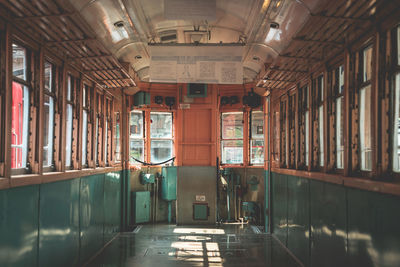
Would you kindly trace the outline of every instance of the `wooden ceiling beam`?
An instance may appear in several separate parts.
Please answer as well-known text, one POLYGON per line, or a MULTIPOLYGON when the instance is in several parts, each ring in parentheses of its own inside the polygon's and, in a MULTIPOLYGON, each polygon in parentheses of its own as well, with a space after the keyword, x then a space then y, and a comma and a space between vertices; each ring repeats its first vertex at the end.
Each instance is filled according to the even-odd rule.
POLYGON ((315 40, 299 38, 294 38, 291 40, 299 42, 314 43, 327 45, 331 45, 340 47, 344 47, 344 43, 335 42, 329 41, 325 41, 315 40))
POLYGON ((80 44, 78 43, 83 43, 89 41, 95 41, 98 39, 94 38, 82 38, 84 39, 67 40, 51 41, 46 42, 46 45, 57 44, 63 44, 76 43, 80 44))
POLYGON ((111 54, 107 54, 105 55, 100 55, 90 56, 74 57, 69 57, 69 59, 74 60, 78 60, 93 59, 109 58, 113 57, 112 56, 111 54))
POLYGON ((296 73, 307 74, 308 72, 309 71, 295 70, 283 69, 271 67, 271 69, 270 67, 271 71, 285 72, 292 73, 296 73))
POLYGON ((278 55, 278 57, 290 59, 292 59, 297 60, 295 59, 301 60, 305 60, 318 61, 322 61, 322 60, 318 58, 308 57, 291 56, 288 55, 278 55))
POLYGON ((329 19, 342 20, 360 21, 371 21, 374 19, 372 18, 360 18, 354 17, 336 16, 331 15, 317 14, 311 14, 312 17, 316 17, 329 19))
POLYGON ((16 21, 19 21, 32 20, 46 18, 56 18, 70 16, 74 15, 78 12, 70 12, 66 13, 54 14, 44 15, 32 16, 16 17, 12 20, 16 21))

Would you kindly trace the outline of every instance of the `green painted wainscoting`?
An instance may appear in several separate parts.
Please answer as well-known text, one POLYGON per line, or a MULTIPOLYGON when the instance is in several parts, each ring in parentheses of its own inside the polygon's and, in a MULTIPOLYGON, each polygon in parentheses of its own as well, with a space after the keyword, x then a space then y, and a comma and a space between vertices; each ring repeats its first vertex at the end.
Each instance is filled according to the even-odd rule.
POLYGON ((121 205, 123 171, 89 176, 57 182, 0 190, 0 266, 27 266, 31 267, 60 266, 79 266, 86 262, 121 230, 121 205))
POLYGON ((294 176, 272 173, 272 228, 275 235, 305 266, 320 267, 379 267, 400 267, 400 197, 355 189, 333 184, 294 176))

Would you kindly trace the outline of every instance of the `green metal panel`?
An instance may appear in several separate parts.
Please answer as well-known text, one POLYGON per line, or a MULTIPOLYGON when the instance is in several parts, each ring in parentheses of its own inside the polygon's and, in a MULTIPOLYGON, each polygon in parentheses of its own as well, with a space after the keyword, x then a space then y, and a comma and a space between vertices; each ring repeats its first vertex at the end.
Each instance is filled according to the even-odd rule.
POLYGON ((163 167, 162 170, 162 177, 161 185, 162 195, 162 199, 169 201, 176 200, 177 182, 177 167, 163 167))
POLYGON ((39 222, 40 226, 39 235, 39 267, 50 266, 65 266, 67 267, 76 265, 79 261, 79 179, 75 179, 59 182, 44 184, 40 186, 40 209, 39 222))
POLYGON ((150 197, 150 192, 148 191, 142 191, 140 192, 132 192, 132 198, 133 216, 133 220, 134 224, 149 222, 150 218, 150 204, 151 206, 150 197))
POLYGON ((266 233, 268 233, 270 232, 270 228, 269 221, 270 212, 269 194, 268 188, 269 184, 268 182, 270 178, 269 176, 269 172, 268 171, 264 171, 264 227, 266 233))
POLYGON ((339 266, 346 266, 347 231, 346 220, 346 199, 344 187, 337 185, 312 180, 310 181, 311 205, 311 227, 312 231, 311 254, 311 266, 330 266, 334 267, 339 266))
POLYGON ((288 194, 288 230, 287 247, 295 254, 298 259, 308 266, 309 264, 309 253, 310 255, 309 245, 310 219, 309 180, 292 176, 287 176, 288 194))
POLYGON ((110 240, 120 231, 121 209, 121 172, 114 172, 105 174, 104 187, 104 242, 108 242, 110 240))
POLYGON ((103 246, 104 208, 102 204, 104 203, 104 174, 89 176, 90 177, 81 178, 80 195, 80 245, 81 243, 80 258, 81 264, 86 262, 92 256, 103 246))
POLYGON ((196 220, 207 220, 208 218, 208 206, 205 204, 193 204, 193 219, 196 220))
POLYGON ((287 246, 288 225, 287 204, 287 176, 281 174, 273 173, 271 179, 272 177, 272 193, 271 191, 272 197, 272 229, 274 234, 283 244, 287 246))
POLYGON ((150 103, 150 93, 148 92, 144 92, 143 91, 136 93, 134 96, 134 106, 138 106, 149 105, 150 103))
POLYGON ((400 216, 399 208, 400 206, 400 199, 399 197, 354 189, 347 189, 348 201, 348 242, 349 266, 357 266, 370 267, 368 266, 391 267, 400 266, 400 226, 399 228, 400 216))
POLYGON ((8 266, 12 267, 23 266, 37 266, 38 244, 38 222, 39 200, 39 185, 21 187, 0 191, 0 266, 4 267, 8 266))

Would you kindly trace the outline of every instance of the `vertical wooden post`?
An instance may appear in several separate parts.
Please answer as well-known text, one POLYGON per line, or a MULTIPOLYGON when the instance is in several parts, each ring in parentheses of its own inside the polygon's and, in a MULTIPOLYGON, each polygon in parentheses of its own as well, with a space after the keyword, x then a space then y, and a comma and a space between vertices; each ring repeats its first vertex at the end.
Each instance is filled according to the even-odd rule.
MULTIPOLYGON (((5 48, 5 62, 6 66, 5 70, 5 112, 4 116, 5 122, 5 130, 4 128, 5 133, 4 148, 5 153, 4 164, 4 172, 3 170, 4 177, 9 178, 11 177, 11 145, 12 141, 11 137, 12 119, 12 58, 12 27, 10 23, 6 23, 5 48)), ((11 183, 11 180, 8 181, 11 183)))

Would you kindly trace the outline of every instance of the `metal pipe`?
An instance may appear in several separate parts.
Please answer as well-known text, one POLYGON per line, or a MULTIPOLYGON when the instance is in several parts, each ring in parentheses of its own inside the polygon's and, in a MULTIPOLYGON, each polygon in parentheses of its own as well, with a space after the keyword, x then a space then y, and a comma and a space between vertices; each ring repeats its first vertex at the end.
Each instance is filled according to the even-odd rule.
POLYGON ((271 197, 271 150, 270 146, 271 130, 271 96, 269 95, 267 96, 268 112, 268 127, 267 132, 268 152, 268 159, 267 163, 268 167, 268 184, 267 182, 268 190, 268 199, 266 196, 265 198, 268 203, 266 203, 265 210, 268 206, 268 226, 266 221, 265 231, 269 233, 272 233, 272 228, 271 226, 272 218, 271 197))
POLYGON ((170 224, 172 221, 172 201, 168 201, 168 223, 170 224))

